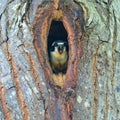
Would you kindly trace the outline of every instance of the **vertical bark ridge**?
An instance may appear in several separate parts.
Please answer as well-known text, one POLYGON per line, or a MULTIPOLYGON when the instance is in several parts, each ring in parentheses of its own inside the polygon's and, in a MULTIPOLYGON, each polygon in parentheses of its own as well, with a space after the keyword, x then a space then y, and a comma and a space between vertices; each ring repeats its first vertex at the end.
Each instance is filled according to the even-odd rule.
POLYGON ((44 111, 45 109, 45 105, 44 101, 45 103, 45 99, 43 95, 42 96, 43 92, 42 94, 42 88, 41 90, 42 82, 41 84, 38 78, 38 73, 36 69, 36 65, 34 61, 35 60, 33 60, 31 55, 27 54, 29 60, 30 66, 31 64, 32 75, 34 79, 36 85, 38 89, 42 99, 44 106, 44 111))
POLYGON ((16 85, 16 90, 18 101, 23 112, 23 116, 24 120, 29 120, 29 114, 27 106, 24 99, 23 98, 23 94, 21 89, 21 85, 19 81, 19 79, 17 73, 17 72, 14 61, 12 59, 11 61, 11 65, 14 79, 15 87, 16 85))
POLYGON ((115 48, 117 35, 117 24, 115 14, 113 10, 113 13, 114 17, 113 15, 114 21, 114 30, 113 35, 112 48, 112 60, 113 58, 112 63, 112 73, 111 80, 112 88, 113 86, 114 81, 114 77, 115 63, 115 48))
POLYGON ((108 101, 108 86, 106 84, 107 89, 106 92, 106 96, 105 101, 106 99, 105 104, 106 106, 104 116, 104 120, 107 120, 108 114, 108 106, 109 108, 108 101))
POLYGON ((94 118, 92 119, 97 120, 97 116, 98 104, 98 89, 97 91, 98 87, 98 83, 97 76, 97 71, 96 66, 98 57, 97 56, 98 51, 99 47, 98 46, 96 53, 93 57, 93 77, 94 89, 93 87, 94 93, 94 101, 93 106, 94 104, 94 111, 93 109, 94 114, 93 112, 94 118))
MULTIPOLYGON (((113 13, 114 25, 113 37, 112 46, 112 73, 111 78, 112 90, 113 94, 114 92, 114 88, 115 78, 114 80, 115 74, 115 66, 116 62, 115 51, 117 36, 117 22, 114 10, 113 9, 113 13)), ((117 101, 114 93, 113 95, 114 96, 115 110, 117 111, 118 105, 117 107, 117 101)), ((118 116, 117 112, 116 113, 116 118, 117 120, 118 116)))
POLYGON ((6 91, 1 82, 0 83, 0 95, 2 106, 4 112, 5 118, 5 120, 12 120, 11 112, 10 111, 7 107, 7 104, 5 99, 5 95, 6 91))
POLYGON ((15 84, 16 91, 18 102, 22 111, 23 115, 23 119, 25 120, 29 120, 29 114, 27 106, 24 99, 23 98, 23 94, 21 88, 21 84, 20 84, 17 72, 17 68, 12 57, 11 53, 9 51, 9 47, 7 42, 6 44, 7 50, 6 48, 7 52, 8 60, 10 61, 11 69, 11 70, 13 74, 13 80, 15 84))

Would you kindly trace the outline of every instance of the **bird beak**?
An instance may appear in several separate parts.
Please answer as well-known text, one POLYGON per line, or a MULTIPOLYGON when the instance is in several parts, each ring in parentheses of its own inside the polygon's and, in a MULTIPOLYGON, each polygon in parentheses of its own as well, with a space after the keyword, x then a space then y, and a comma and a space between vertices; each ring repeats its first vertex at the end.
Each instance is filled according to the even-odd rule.
POLYGON ((63 52, 63 46, 59 46, 58 49, 58 51, 61 55, 63 52))

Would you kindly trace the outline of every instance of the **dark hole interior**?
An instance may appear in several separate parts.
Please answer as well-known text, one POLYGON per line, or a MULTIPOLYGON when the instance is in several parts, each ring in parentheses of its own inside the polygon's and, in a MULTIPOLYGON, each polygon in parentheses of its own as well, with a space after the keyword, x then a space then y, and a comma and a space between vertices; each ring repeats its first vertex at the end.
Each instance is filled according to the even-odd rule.
POLYGON ((62 21, 57 21, 53 20, 51 24, 48 36, 48 49, 50 47, 53 42, 59 40, 63 40, 67 42, 67 35, 68 37, 67 32, 64 27, 62 21))
MULTIPOLYGON (((66 30, 65 29, 63 24, 62 21, 59 21, 53 20, 51 24, 49 32, 47 38, 47 43, 48 51, 49 61, 50 59, 50 51, 52 43, 59 40, 65 41, 67 44, 68 46, 68 40, 67 39, 68 35, 66 30)), ((68 52, 68 49, 67 50, 68 52)))

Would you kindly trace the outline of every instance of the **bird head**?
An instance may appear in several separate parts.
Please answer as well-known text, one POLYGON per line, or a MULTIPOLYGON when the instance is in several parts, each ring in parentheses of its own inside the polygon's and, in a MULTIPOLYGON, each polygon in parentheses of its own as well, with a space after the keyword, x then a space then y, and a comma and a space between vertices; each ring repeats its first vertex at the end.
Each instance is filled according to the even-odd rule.
POLYGON ((62 40, 57 40, 59 41, 54 41, 51 46, 51 51, 55 51, 60 53, 58 54, 61 54, 65 51, 67 50, 67 42, 62 40))

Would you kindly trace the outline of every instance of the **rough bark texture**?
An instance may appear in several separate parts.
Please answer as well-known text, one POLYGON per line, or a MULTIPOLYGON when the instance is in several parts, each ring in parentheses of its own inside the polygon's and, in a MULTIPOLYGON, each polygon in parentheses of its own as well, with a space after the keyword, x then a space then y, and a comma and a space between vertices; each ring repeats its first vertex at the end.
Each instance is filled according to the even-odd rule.
MULTIPOLYGON (((72 1, 66 0, 61 0, 61 2, 71 2, 72 4, 77 3, 75 4, 81 5, 84 11, 84 15, 86 20, 85 25, 85 36, 82 42, 83 54, 79 61, 79 68, 78 81, 76 89, 76 95, 72 110, 71 110, 70 106, 66 105, 67 109, 62 103, 64 102, 57 98, 54 90, 47 84, 45 79, 44 72, 39 61, 38 56, 33 44, 33 24, 37 7, 50 2, 52 7, 54 1, 34 0, 32 1, 28 0, 24 1, 16 0, 1 0, 0 3, 0 120, 68 120, 64 114, 66 110, 70 109, 72 114, 70 120, 119 120, 120 118, 120 55, 120 33, 119 35, 120 27, 120 1, 118 0, 88 0, 76 0, 72 1)), ((58 0, 56 0, 55 8, 58 8, 57 4, 58 0)))

